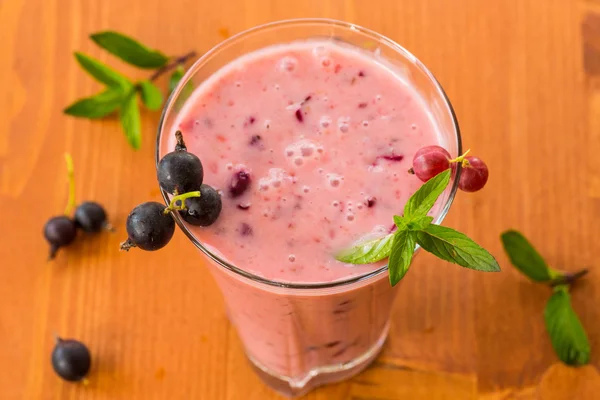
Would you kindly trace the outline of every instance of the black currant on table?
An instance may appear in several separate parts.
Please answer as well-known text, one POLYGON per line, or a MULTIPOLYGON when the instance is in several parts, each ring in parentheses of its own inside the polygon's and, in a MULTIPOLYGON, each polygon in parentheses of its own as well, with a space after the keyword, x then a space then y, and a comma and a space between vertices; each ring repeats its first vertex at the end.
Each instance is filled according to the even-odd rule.
POLYGON ((110 226, 107 220, 107 215, 105 209, 97 202, 86 201, 77 206, 74 216, 74 220, 78 228, 79 228, 86 232, 95 233, 105 229, 110 229, 110 226))
POLYGON ((166 191, 171 194, 180 194, 200 190, 203 181, 204 173, 202 164, 199 158, 194 154, 187 152, 183 139, 182 132, 176 131, 177 144, 175 150, 165 155, 159 162, 157 170, 157 175, 160 186, 166 191))
POLYGON ((57 338, 56 343, 51 356, 51 361, 54 371, 62 378, 68 381, 80 381, 86 377, 91 367, 91 355, 85 344, 73 339, 65 339, 57 338))
POLYGON ((165 206, 157 202, 146 202, 135 207, 129 215, 126 222, 126 228, 128 235, 128 239, 121 244, 121 249, 127 251, 132 247, 137 247, 143 250, 152 251, 157 250, 165 246, 171 239, 174 233, 175 227, 175 222, 169 212, 165 213, 165 206))
POLYGON ((53 259, 55 256, 59 248, 66 246, 73 242, 77 234, 77 228, 75 222, 65 215, 51 217, 46 223, 44 227, 44 236, 50 245, 49 259, 53 259))
POLYGON ((196 226, 208 226, 213 224, 217 219, 222 209, 222 203, 220 194, 215 189, 208 185, 202 184, 200 190, 200 197, 193 197, 187 198, 184 202, 184 210, 179 211, 180 214, 185 221, 196 226))

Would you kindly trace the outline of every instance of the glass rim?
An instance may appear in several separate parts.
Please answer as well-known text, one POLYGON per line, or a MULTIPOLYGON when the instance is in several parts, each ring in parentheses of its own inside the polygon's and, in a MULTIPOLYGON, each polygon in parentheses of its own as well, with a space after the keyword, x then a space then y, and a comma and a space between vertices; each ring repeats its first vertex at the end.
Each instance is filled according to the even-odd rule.
MULTIPOLYGON (((299 18, 293 19, 280 20, 259 25, 238 33, 217 44, 197 59, 187 71, 169 96, 163 108, 158 126, 156 144, 155 161, 156 169, 160 160, 161 138, 166 118, 183 88, 191 78, 201 64, 234 42, 252 34, 262 31, 284 26, 295 26, 310 25, 333 26, 344 29, 348 29, 368 36, 388 46, 395 51, 415 63, 419 68, 431 81, 449 111, 454 129, 456 133, 455 137, 458 155, 462 154, 462 141, 458 121, 452 105, 447 95, 439 82, 428 68, 416 57, 409 51, 396 42, 377 32, 352 23, 326 18, 299 18)), ((225 269, 251 281, 270 286, 293 289, 322 289, 335 288, 368 280, 384 273, 389 269, 387 264, 367 273, 331 282, 310 282, 296 283, 283 281, 271 280, 244 270, 222 259, 199 241, 186 225, 178 213, 171 213, 177 225, 192 243, 210 259, 225 269)), ((457 192, 462 166, 458 163, 454 180, 449 196, 438 216, 434 219, 433 223, 440 224, 448 213, 457 192)), ((169 204, 169 194, 161 188, 159 183, 159 189, 165 203, 169 204)), ((417 244, 415 252, 420 248, 417 244)))

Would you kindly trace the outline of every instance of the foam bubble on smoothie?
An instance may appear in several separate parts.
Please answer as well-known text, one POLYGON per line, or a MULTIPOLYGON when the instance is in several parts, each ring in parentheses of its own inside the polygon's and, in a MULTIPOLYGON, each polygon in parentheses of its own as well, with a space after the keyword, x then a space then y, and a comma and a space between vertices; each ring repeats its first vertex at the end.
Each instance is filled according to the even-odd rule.
POLYGON ((269 168, 268 175, 260 178, 258 182, 260 191, 267 191, 270 187, 277 188, 281 187, 284 180, 288 178, 288 174, 284 169, 278 168, 269 168))
POLYGON ((342 179, 343 181, 343 176, 341 175, 336 174, 332 173, 330 173, 326 175, 326 177, 330 186, 335 188, 340 186, 342 179))
POLYGON ((295 57, 289 56, 285 56, 280 60, 279 64, 279 68, 281 71, 290 72, 294 71, 297 66, 298 62, 298 61, 295 57))
POLYGON ((288 145, 285 149, 285 153, 287 157, 295 157, 293 160, 294 164, 301 166, 304 162, 303 158, 310 158, 315 152, 320 153, 324 152, 320 143, 307 139, 301 137, 301 139, 288 145))
POLYGON ((339 130, 343 133, 347 133, 349 131, 349 127, 350 119, 351 118, 343 116, 345 117, 340 117, 338 120, 338 126, 339 130))
POLYGON ((325 128, 329 127, 332 121, 330 117, 328 116, 322 116, 320 119, 320 126, 324 128, 325 128))
POLYGON ((312 50, 312 54, 316 57, 318 58, 329 55, 329 50, 324 46, 318 45, 320 46, 315 46, 312 50))

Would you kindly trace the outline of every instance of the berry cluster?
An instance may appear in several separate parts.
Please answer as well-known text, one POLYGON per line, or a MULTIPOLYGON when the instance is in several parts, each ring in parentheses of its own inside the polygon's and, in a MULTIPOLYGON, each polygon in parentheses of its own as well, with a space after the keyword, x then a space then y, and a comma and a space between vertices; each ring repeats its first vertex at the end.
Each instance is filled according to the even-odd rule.
POLYGON ((175 133, 177 143, 173 152, 168 153, 159 161, 157 175, 161 188, 174 196, 168 207, 156 202, 145 202, 134 208, 127 218, 126 227, 128 235, 128 239, 120 245, 122 250, 128 250, 132 247, 137 247, 143 250, 152 251, 162 248, 170 241, 174 233, 175 226, 174 219, 168 214, 177 210, 185 221, 196 226, 210 226, 217 220, 222 208, 221 195, 212 187, 203 183, 204 171, 200 159, 195 155, 188 152, 181 131, 175 133))
POLYGON ((46 223, 44 227, 44 237, 50 245, 49 259, 53 259, 59 248, 67 246, 75 240, 78 228, 79 229, 89 233, 97 233, 104 229, 109 230, 113 230, 107 219, 107 215, 103 207, 98 203, 89 201, 80 204, 75 210, 73 218, 69 217, 75 204, 75 188, 73 166, 73 161, 68 153, 66 157, 69 180, 69 199, 64 215, 51 217, 46 223))
POLYGON ((409 172, 414 173, 421 181, 425 182, 449 168, 455 168, 459 162, 462 166, 461 176, 458 185, 460 189, 466 192, 474 192, 483 188, 487 182, 489 174, 487 166, 479 157, 467 156, 468 152, 459 157, 452 159, 448 151, 440 146, 426 146, 417 151, 413 159, 413 166, 409 172))
POLYGON ((89 233, 97 233, 104 229, 112 229, 107 220, 107 216, 103 207, 99 204, 95 202, 84 202, 77 207, 73 218, 70 218, 66 215, 56 216, 49 219, 44 226, 44 235, 50 246, 49 258, 53 260, 59 248, 71 244, 74 240, 79 229, 89 233))

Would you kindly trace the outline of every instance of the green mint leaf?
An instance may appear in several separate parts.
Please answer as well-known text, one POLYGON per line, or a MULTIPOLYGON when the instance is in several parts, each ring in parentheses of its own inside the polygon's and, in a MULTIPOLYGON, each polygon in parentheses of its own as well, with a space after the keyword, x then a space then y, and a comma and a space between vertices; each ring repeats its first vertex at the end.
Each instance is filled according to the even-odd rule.
POLYGON ((494 257, 486 250, 465 235, 450 228, 434 224, 430 224, 421 230, 417 231, 417 243, 425 250, 444 260, 454 263, 467 268, 488 272, 495 272, 500 271, 500 267, 494 257))
POLYGON ((98 81, 105 84, 110 87, 119 87, 125 90, 132 86, 132 82, 127 78, 99 61, 82 53, 76 52, 75 56, 78 62, 86 72, 87 72, 98 81))
POLYGON ((139 106, 137 101, 136 90, 131 90, 127 95, 120 110, 120 118, 122 126, 125 132, 126 137, 131 146, 136 150, 140 148, 141 142, 141 122, 139 106))
MULTIPOLYGON (((185 72, 182 66, 180 65, 175 70, 170 77, 169 84, 169 93, 171 93, 176 87, 180 81, 183 77, 185 72)), ((193 84, 189 80, 182 90, 182 97, 187 98, 193 91, 193 84)))
POLYGON ((505 250, 513 265, 525 275, 534 281, 541 282, 549 281, 561 275, 558 271, 554 271, 547 265, 545 261, 532 245, 520 232, 514 230, 510 230, 505 232, 500 236, 505 250))
POLYGON ((151 49, 143 45, 139 42, 127 36, 117 32, 111 31, 105 31, 90 35, 90 38, 98 45, 124 61, 140 68, 151 69, 159 68, 167 64, 169 58, 159 51, 151 49))
POLYGON ((435 203, 438 198, 446 188, 450 180, 451 173, 451 169, 449 169, 432 178, 420 187, 409 199, 404 208, 404 215, 409 218, 411 217, 426 216, 435 203))
POLYGON ((140 81, 138 85, 140 92, 142 101, 147 108, 151 110, 156 110, 160 109, 163 100, 162 98, 162 94, 159 88, 148 80, 140 81))
POLYGON ((81 99, 67 107, 64 111, 65 114, 77 117, 88 118, 101 118, 106 116, 117 110, 123 102, 125 98, 123 91, 118 88, 108 88, 107 90, 93 96, 81 99))
POLYGON ((556 287, 546 306, 544 314, 547 329, 554 349, 560 360, 569 365, 583 365, 588 363, 590 359, 590 345, 585 331, 578 317, 572 307, 567 285, 556 287))
POLYGON ((434 218, 429 216, 425 216, 409 218, 398 216, 394 216, 394 221, 399 230, 408 229, 414 231, 421 230, 431 224, 434 218))
POLYGON ((335 257, 339 261, 352 264, 370 264, 382 260, 390 255, 391 248, 394 235, 392 234, 387 235, 387 236, 366 241, 356 244, 351 249, 344 250, 335 257))
POLYGON ((388 264, 390 285, 395 286, 404 276, 408 271, 414 252, 416 245, 416 233, 405 229, 395 232, 388 264))

